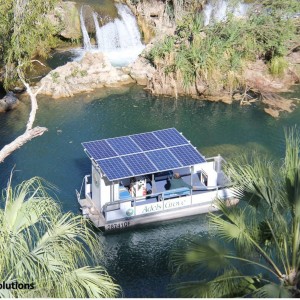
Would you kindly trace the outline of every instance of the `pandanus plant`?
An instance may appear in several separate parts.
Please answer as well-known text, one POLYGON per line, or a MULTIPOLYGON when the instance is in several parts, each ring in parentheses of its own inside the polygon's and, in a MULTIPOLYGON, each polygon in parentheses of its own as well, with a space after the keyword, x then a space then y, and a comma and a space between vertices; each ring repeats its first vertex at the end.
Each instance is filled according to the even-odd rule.
POLYGON ((114 297, 119 295, 120 289, 102 266, 89 266, 96 262, 99 265, 103 249, 101 239, 90 227, 86 220, 79 216, 75 216, 70 213, 63 214, 57 202, 49 196, 48 190, 49 185, 40 178, 35 177, 23 182, 13 190, 10 179, 7 189, 3 192, 4 209, 0 209, 0 281, 2 285, 0 292, 0 297, 52 297, 61 298, 114 297), (24 289, 24 285, 32 287, 24 289), (18 283, 20 288, 16 288, 18 283))
POLYGON ((203 239, 193 237, 185 239, 185 246, 175 250, 171 257, 171 264, 175 267, 177 275, 183 275, 186 271, 193 272, 196 281, 180 282, 172 285, 173 289, 183 297, 230 297, 234 296, 275 297, 300 297, 300 146, 300 136, 296 128, 285 131, 286 149, 284 159, 278 163, 254 153, 249 156, 245 155, 227 164, 227 173, 233 182, 237 197, 241 199, 240 203, 235 207, 228 207, 219 201, 220 214, 210 213, 208 217, 211 231, 209 242, 203 243, 203 239))

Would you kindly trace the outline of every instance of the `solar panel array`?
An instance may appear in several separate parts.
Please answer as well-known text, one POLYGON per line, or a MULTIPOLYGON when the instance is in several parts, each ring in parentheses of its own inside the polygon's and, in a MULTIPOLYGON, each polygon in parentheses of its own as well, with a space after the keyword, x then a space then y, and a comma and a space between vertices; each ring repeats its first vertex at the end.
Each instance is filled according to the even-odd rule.
POLYGON ((120 137, 82 143, 85 149, 90 158, 95 160, 98 165, 110 181, 141 175, 155 173, 173 169, 185 167, 205 162, 204 158, 190 143, 187 139, 174 128, 167 129, 144 133, 120 137))

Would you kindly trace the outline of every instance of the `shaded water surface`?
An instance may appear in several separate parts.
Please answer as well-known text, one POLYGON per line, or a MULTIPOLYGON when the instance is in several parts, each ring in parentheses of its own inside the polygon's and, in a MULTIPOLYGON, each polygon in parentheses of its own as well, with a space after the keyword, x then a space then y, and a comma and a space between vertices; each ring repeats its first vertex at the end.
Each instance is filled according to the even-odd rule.
MULTIPOLYGON (((5 187, 11 169, 15 166, 14 184, 35 176, 40 176, 57 186, 59 190, 56 195, 65 211, 80 212, 75 195, 75 189, 80 189, 83 176, 90 172, 90 162, 83 151, 81 142, 172 127, 177 127, 204 155, 209 156, 219 153, 228 158, 252 149, 280 158, 284 152, 283 127, 299 124, 300 110, 299 106, 292 114, 283 114, 279 120, 274 119, 264 113, 260 105, 247 106, 231 105, 181 98, 176 101, 170 98, 161 98, 152 96, 139 87, 131 86, 120 89, 103 90, 92 94, 81 95, 71 99, 53 100, 46 97, 39 97, 39 108, 35 125, 46 126, 49 130, 44 135, 31 141, 8 157, 0 166, 0 182, 1 188, 5 187)), ((107 258, 106 266, 109 272, 122 287, 126 297, 166 297, 171 295, 167 289, 172 273, 168 266, 168 258, 178 239, 189 233, 196 233, 203 237, 208 237, 206 215, 174 221, 169 221, 130 230, 120 233, 105 235, 105 250, 107 258)), ((24 131, 29 111, 28 103, 26 99, 15 111, 0 115, 0 148, 10 141, 24 131)), ((300 90, 298 86, 298 92, 286 96, 299 98, 300 90)))

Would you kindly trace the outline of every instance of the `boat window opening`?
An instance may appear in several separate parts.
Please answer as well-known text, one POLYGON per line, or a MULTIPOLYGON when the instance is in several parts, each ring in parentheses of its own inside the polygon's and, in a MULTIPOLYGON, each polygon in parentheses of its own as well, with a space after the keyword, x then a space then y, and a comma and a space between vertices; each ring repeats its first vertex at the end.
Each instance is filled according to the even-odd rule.
POLYGON ((106 212, 115 210, 119 210, 120 208, 120 203, 114 203, 112 204, 108 204, 104 207, 103 212, 106 212))
POLYGON ((206 186, 208 185, 208 177, 207 173, 202 170, 201 171, 200 175, 201 173, 200 177, 201 176, 200 178, 202 179, 200 179, 202 183, 206 186))

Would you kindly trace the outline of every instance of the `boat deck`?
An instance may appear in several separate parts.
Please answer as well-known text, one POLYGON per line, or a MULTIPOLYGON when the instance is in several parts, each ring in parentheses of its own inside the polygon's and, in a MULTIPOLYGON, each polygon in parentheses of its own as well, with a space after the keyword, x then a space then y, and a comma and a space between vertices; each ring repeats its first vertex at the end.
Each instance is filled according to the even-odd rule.
POLYGON ((105 226, 106 221, 102 214, 101 214, 90 199, 84 198, 86 199, 82 199, 78 200, 82 210, 83 216, 84 216, 90 219, 96 227, 101 227, 105 226))

